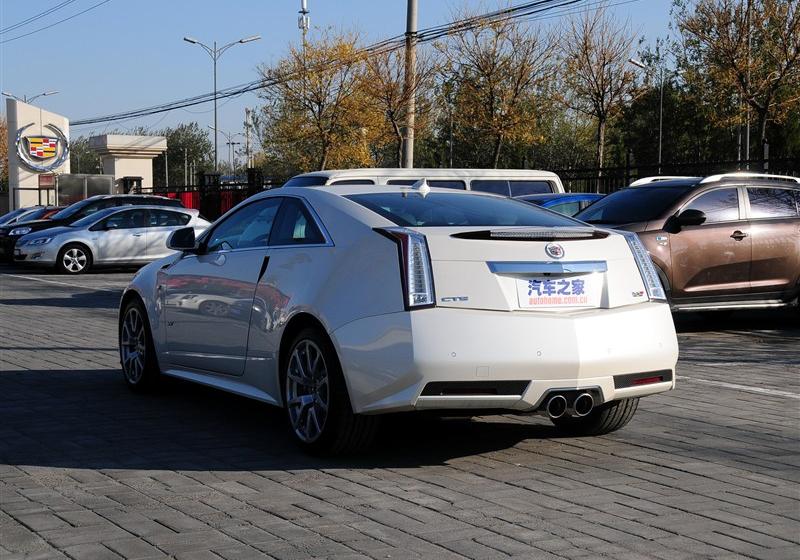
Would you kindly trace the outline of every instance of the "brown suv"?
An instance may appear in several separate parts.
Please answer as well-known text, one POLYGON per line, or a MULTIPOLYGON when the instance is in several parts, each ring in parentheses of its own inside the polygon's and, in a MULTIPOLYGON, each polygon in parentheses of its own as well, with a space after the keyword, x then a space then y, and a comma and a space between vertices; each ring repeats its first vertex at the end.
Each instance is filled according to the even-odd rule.
POLYGON ((701 178, 647 179, 611 194, 574 216, 586 222, 636 232, 650 253, 658 269, 674 310, 707 310, 787 306, 797 305, 800 292, 800 179, 749 173, 732 173, 701 178))

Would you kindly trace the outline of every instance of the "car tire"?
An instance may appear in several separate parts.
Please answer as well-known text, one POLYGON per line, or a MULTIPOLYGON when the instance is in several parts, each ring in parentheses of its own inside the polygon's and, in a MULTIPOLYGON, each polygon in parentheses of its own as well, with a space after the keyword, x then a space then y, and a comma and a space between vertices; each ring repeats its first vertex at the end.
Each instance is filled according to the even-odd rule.
POLYGON ((565 416, 551 420, 558 430, 570 435, 589 436, 596 436, 610 433, 624 427, 633 418, 638 406, 639 398, 628 398, 605 403, 596 407, 588 414, 582 417, 565 416))
POLYGON ((128 387, 135 392, 145 391, 154 388, 160 376, 160 371, 147 315, 143 305, 139 299, 133 299, 125 305, 119 320, 119 344, 120 362, 124 379, 128 387))
POLYGON ((91 268, 93 260, 91 252, 86 246, 76 243, 72 243, 66 245, 59 251, 56 266, 58 273, 73 275, 85 273, 91 268))
POLYGON ((297 334, 290 345, 286 358, 282 360, 281 383, 289 429, 295 441, 306 451, 313 454, 332 455, 355 452, 368 446, 374 438, 378 423, 378 417, 357 414, 353 412, 341 367, 335 349, 327 336, 317 328, 306 328, 297 334))

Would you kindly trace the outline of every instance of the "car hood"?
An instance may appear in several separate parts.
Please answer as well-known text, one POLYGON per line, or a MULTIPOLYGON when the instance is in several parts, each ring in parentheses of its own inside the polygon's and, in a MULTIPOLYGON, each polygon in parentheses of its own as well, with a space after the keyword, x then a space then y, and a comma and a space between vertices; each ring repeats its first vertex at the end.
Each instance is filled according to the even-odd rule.
POLYGON ((26 241, 39 238, 48 237, 54 237, 60 234, 67 233, 71 231, 75 231, 74 229, 67 226, 56 226, 58 227, 49 228, 45 230, 41 230, 29 233, 21 237, 26 241))
POLYGON ((65 222, 61 220, 46 220, 37 220, 18 223, 11 226, 3 226, 3 229, 8 233, 14 229, 26 227, 32 228, 30 233, 56 227, 63 226, 65 222))

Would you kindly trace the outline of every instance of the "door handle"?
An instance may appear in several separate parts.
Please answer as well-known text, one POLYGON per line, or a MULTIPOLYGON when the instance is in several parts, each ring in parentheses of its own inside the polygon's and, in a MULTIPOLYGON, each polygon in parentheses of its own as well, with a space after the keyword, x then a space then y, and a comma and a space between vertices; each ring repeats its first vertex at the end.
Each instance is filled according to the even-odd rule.
POLYGON ((144 234, 140 233, 135 233, 131 235, 134 237, 140 237, 144 234))
POLYGON ((738 241, 740 241, 745 238, 748 237, 748 234, 743 232, 739 230, 735 230, 730 236, 732 238, 738 241))

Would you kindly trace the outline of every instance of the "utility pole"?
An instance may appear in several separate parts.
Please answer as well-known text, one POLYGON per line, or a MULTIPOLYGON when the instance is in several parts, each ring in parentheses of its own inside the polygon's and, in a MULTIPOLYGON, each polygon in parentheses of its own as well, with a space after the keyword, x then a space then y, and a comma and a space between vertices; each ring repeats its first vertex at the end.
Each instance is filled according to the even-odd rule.
MULTIPOLYGON (((747 46, 747 70, 746 74, 747 90, 747 94, 749 94, 750 82, 751 46, 751 0, 748 0, 746 8, 747 46)), ((746 103, 746 134, 745 149, 746 169, 750 170, 750 104, 746 103)))
POLYGON ((662 171, 662 148, 663 126, 663 110, 664 88, 664 67, 662 62, 660 73, 660 95, 659 118, 659 127, 658 150, 658 175, 661 175, 662 171))
POLYGON ((245 107, 245 153, 246 151, 247 169, 252 167, 251 155, 250 132, 251 122, 250 109, 245 107))
POLYGON ((168 161, 168 152, 166 151, 164 152, 165 160, 165 187, 169 187, 169 182, 168 161))
POLYGON ((417 0, 407 0, 407 28, 405 36, 405 82, 404 86, 407 98, 406 103, 406 127, 405 140, 403 144, 403 157, 402 168, 414 168, 414 139, 415 117, 416 71, 416 45, 417 23, 417 0))
POLYGON ((188 181, 188 151, 186 147, 184 147, 184 184, 185 186, 189 184, 188 181))
POLYGON ((310 26, 310 20, 309 16, 310 12, 308 9, 308 4, 307 0, 301 0, 301 8, 299 12, 298 23, 298 27, 302 33, 302 46, 305 51, 306 40, 306 36, 310 26))

